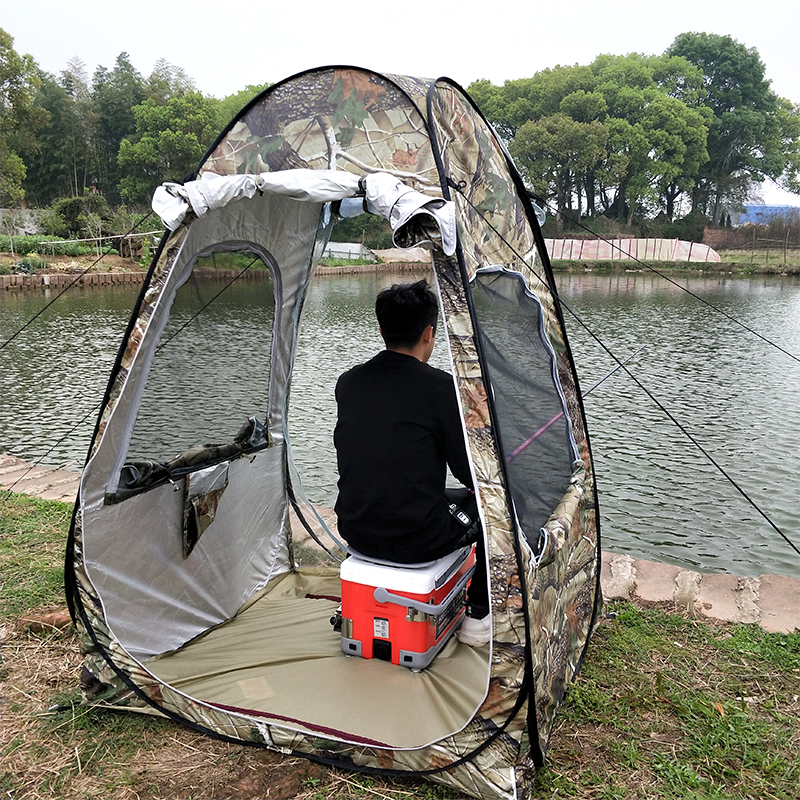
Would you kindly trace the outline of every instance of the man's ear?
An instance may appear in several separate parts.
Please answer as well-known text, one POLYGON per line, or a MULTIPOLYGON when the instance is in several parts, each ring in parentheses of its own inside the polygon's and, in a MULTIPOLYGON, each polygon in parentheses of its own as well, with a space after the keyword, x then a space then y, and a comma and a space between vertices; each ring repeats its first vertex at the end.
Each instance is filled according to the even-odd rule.
POLYGON ((427 326, 423 332, 423 340, 426 344, 430 343, 433 339, 435 334, 435 330, 433 326, 427 326))

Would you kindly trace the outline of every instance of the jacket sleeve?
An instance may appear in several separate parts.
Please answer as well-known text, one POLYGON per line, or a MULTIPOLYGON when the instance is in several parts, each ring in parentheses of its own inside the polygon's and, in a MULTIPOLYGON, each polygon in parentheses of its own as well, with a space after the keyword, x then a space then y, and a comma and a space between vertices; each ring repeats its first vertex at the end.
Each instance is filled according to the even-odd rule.
POLYGON ((456 392, 449 375, 448 380, 442 390, 442 401, 440 406, 443 415, 442 426, 445 433, 445 453, 448 466, 454 477, 467 488, 473 488, 473 483, 462 424, 462 416, 456 392))

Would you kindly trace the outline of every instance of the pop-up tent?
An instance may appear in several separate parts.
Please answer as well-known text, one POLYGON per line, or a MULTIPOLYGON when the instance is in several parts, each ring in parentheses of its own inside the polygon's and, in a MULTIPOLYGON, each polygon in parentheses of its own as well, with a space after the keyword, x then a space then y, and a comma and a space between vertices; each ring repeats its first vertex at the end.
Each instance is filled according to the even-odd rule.
POLYGON ((342 67, 311 70, 276 84, 254 100, 226 128, 189 182, 160 187, 153 202, 168 229, 152 262, 113 370, 83 475, 66 557, 67 594, 86 652, 82 679, 87 699, 155 711, 216 736, 359 770, 424 776, 478 797, 523 797, 534 769, 543 763, 557 708, 585 653, 598 608, 600 548, 593 471, 581 400, 552 274, 533 206, 501 142, 461 88, 446 79, 429 81, 342 67), (397 246, 428 246, 487 545, 492 611, 492 642, 474 649, 452 640, 427 669, 417 673, 387 662, 345 657, 329 622, 341 590, 336 562, 309 567, 306 548, 293 543, 291 522, 312 531, 331 557, 340 552, 316 509, 306 500, 292 453, 287 415, 292 369, 307 294, 320 256, 339 217, 364 211, 388 218, 397 246), (204 319, 225 313, 224 286, 200 302, 197 276, 232 266, 252 300, 245 316, 228 319, 230 334, 220 346, 203 335, 204 319), (164 376, 178 376, 183 388, 169 396, 164 376))

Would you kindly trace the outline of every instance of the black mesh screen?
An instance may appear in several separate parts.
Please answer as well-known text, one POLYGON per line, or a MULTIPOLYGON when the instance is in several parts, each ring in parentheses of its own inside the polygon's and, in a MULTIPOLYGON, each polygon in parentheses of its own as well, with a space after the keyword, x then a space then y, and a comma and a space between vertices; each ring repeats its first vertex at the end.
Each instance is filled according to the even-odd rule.
POLYGON ((479 271, 472 284, 477 320, 477 331, 485 355, 489 384, 487 390, 495 408, 498 436, 505 458, 510 492, 522 530, 531 546, 535 548, 540 530, 554 510, 568 486, 576 455, 556 378, 555 357, 543 333, 541 308, 536 298, 527 291, 519 274, 500 270, 479 271))

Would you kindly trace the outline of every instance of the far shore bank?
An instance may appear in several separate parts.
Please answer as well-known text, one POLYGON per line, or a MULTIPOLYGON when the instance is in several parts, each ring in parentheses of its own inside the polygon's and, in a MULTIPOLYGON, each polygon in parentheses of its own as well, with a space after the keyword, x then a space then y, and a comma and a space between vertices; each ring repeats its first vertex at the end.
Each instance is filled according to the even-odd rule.
MULTIPOLYGON (((92 263, 82 264, 73 260, 65 267, 30 273, 0 274, 0 291, 31 291, 62 290, 74 284, 84 288, 129 284, 142 284, 148 271, 134 261, 117 258, 109 266, 102 262, 95 267, 92 263)), ((682 262, 658 262, 646 263, 618 260, 613 262, 603 261, 553 261, 553 269, 556 274, 592 273, 597 274, 643 273, 652 272, 683 277, 724 275, 743 276, 800 276, 800 265, 764 265, 735 262, 708 263, 682 262)), ((393 261, 370 264, 355 264, 321 265, 315 273, 321 276, 336 276, 385 272, 428 271, 431 266, 424 262, 393 261)), ((248 280, 257 280, 269 276, 269 270, 255 269, 241 274, 239 270, 228 269, 218 270, 198 269, 195 274, 202 279, 229 280, 239 277, 248 280)))

